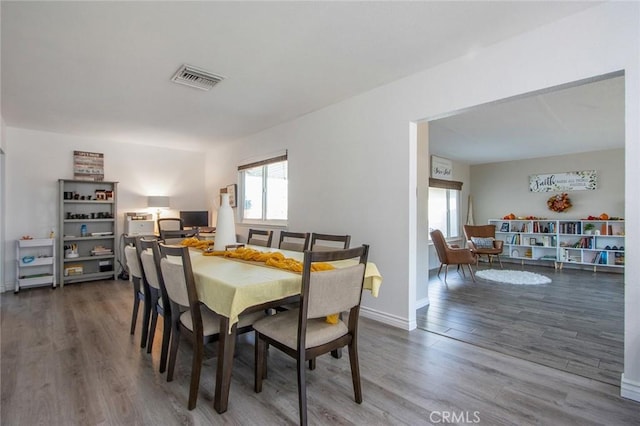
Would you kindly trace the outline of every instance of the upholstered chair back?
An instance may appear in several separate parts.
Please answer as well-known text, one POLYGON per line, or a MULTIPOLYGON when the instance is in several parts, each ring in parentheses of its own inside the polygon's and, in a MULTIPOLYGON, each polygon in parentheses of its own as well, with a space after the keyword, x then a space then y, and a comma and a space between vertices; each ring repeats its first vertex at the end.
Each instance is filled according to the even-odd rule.
POLYGON ((307 314, 307 319, 318 318, 349 310, 360 303, 365 266, 364 264, 360 263, 353 266, 326 271, 316 272, 312 272, 310 276, 309 287, 309 304, 307 314))
POLYGON ((125 246, 125 257, 130 276, 131 277, 142 278, 142 272, 140 262, 138 256, 136 247, 127 245, 129 246, 125 246))

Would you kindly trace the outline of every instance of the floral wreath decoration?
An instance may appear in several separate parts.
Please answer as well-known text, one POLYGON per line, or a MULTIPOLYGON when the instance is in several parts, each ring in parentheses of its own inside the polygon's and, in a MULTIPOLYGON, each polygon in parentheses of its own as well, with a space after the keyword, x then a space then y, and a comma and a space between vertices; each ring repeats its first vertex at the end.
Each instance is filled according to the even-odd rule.
POLYGON ((572 207, 571 201, 567 193, 563 193, 550 197, 547 201, 547 205, 550 210, 557 212, 562 212, 567 210, 572 207))

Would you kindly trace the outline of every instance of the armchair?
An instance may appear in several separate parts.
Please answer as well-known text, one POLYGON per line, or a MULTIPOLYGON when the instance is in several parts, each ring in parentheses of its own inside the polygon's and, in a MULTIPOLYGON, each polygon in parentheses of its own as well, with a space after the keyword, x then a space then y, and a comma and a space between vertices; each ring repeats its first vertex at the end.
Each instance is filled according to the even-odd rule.
POLYGON ((460 248, 449 246, 440 230, 437 229, 430 232, 431 238, 436 250, 439 259, 441 263, 438 273, 438 277, 439 277, 442 267, 446 265, 445 270, 445 285, 449 265, 467 265, 473 281, 475 282, 473 271, 470 265, 476 262, 476 258, 469 248, 460 248))
POLYGON ((500 257, 503 251, 503 241, 495 239, 495 225, 464 225, 464 231, 467 241, 467 245, 472 252, 476 255, 476 265, 477 267, 480 256, 486 255, 488 259, 489 264, 492 265, 493 257, 497 257, 501 268, 503 268, 500 257))

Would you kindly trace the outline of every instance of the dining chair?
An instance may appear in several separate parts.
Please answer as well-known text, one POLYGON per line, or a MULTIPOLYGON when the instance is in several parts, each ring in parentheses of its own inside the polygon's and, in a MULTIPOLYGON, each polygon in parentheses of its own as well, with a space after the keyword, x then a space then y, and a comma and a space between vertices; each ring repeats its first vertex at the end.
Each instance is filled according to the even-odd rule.
POLYGON ((286 311, 256 321, 253 326, 255 330, 255 361, 254 382, 255 392, 260 393, 267 369, 267 345, 275 347, 296 360, 300 424, 307 425, 306 376, 305 363, 321 355, 346 346, 348 347, 355 401, 360 405, 362 397, 357 344, 358 322, 365 268, 368 256, 368 244, 352 249, 332 251, 305 252, 303 265, 300 309, 286 311), (358 258, 358 262, 354 265, 323 272, 311 272, 311 263, 316 262, 327 262, 358 258), (337 324, 331 324, 326 321, 326 316, 341 311, 349 311, 347 324, 340 318, 337 324))
POLYGON ((167 230, 184 230, 184 221, 180 218, 158 218, 157 221, 158 231, 161 235, 161 232, 167 230))
POLYGON ((336 235, 326 234, 312 233, 311 238, 310 247, 311 251, 332 251, 338 249, 347 249, 349 248, 351 236, 349 235, 336 235))
POLYGON ((495 225, 464 225, 463 227, 465 236, 467 240, 467 245, 476 256, 476 267, 481 256, 487 256, 489 264, 491 267, 494 255, 498 260, 501 268, 503 268, 500 257, 503 251, 504 241, 498 240, 495 237, 495 225))
POLYGON ((136 245, 126 245, 124 249, 126 263, 129 275, 129 279, 132 283, 134 295, 133 308, 130 333, 133 335, 135 331, 140 301, 143 301, 143 317, 141 341, 141 347, 144 348, 146 344, 148 336, 149 320, 151 309, 151 304, 150 291, 146 282, 143 278, 142 268, 140 262, 137 250, 136 245))
POLYGON ((160 373, 164 373, 166 369, 171 330, 171 307, 160 268, 160 254, 157 239, 145 238, 138 239, 137 247, 142 267, 142 273, 149 286, 151 305, 151 317, 147 347, 147 352, 151 354, 154 339, 158 316, 161 315, 164 321, 161 349, 160 365, 159 368, 160 373))
MULTIPOLYGON (((446 285, 447 274, 449 265, 467 265, 473 281, 475 282, 473 271, 470 265, 476 262, 475 256, 469 248, 462 248, 449 246, 446 241, 443 234, 438 228, 430 232, 431 238, 437 253, 440 263, 441 261, 440 267, 438 270, 438 278, 443 266, 445 266, 445 276, 444 281, 446 285)), ((463 273, 464 275, 464 269, 462 269, 463 273)))
MULTIPOLYGON (((280 234, 278 248, 284 250, 288 250, 300 252, 304 252, 308 247, 310 239, 310 233, 301 233, 297 232, 281 231, 280 234)), ((299 307, 299 302, 292 302, 273 308, 277 311, 280 311, 294 309, 299 307)), ((311 368, 315 367, 315 363, 310 363, 311 368)))
MULTIPOLYGON (((331 251, 339 249, 348 249, 350 245, 351 235, 340 235, 326 234, 312 233, 311 237, 310 246, 310 251, 331 251)), ((331 352, 335 358, 342 358, 342 349, 339 348, 331 352)), ((315 368, 315 359, 309 360, 309 368, 314 371, 315 368)))
MULTIPOLYGON (((218 340, 220 327, 219 316, 201 303, 198 296, 188 248, 159 244, 160 258, 160 266, 172 313, 171 339, 167 375, 167 381, 171 383, 173 379, 180 339, 183 335, 192 342, 193 349, 192 364, 188 406, 189 410, 195 409, 196 405, 205 344, 218 340)), ((264 312, 256 312, 240 316, 237 328, 237 333, 244 333, 252 330, 252 325, 255 320, 264 316, 264 312)))
POLYGON ((278 248, 284 250, 290 250, 294 251, 303 252, 307 249, 310 239, 310 233, 306 233, 285 231, 280 232, 278 248))
POLYGON ((165 230, 160 232, 160 238, 164 243, 169 245, 178 244, 184 240, 185 238, 198 237, 199 233, 199 229, 193 229, 189 230, 165 230))
POLYGON ((267 230, 249 229, 249 232, 247 240, 247 244, 267 247, 271 247, 273 236, 273 230, 267 230))

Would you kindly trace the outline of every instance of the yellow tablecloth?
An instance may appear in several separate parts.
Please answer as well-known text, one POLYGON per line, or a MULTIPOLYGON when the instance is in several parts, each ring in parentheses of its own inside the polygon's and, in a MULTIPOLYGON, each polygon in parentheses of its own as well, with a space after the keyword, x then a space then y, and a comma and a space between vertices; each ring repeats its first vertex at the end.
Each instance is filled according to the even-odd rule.
MULTIPOLYGON (((230 326, 236 323, 240 314, 247 308, 264 303, 278 300, 299 294, 301 290, 301 274, 265 266, 263 264, 241 261, 214 256, 204 256, 200 250, 192 249, 190 255, 198 293, 200 300, 208 307, 217 313, 230 319, 230 326)), ((377 297, 382 280, 381 276, 375 264, 369 262, 366 267, 365 274, 364 288, 370 291, 373 296, 377 297)), ((268 249, 263 247, 249 246, 264 251, 278 251, 289 257, 300 260, 304 257, 303 253, 284 250, 268 249)), ((337 268, 356 264, 356 260, 330 262, 337 268)))

